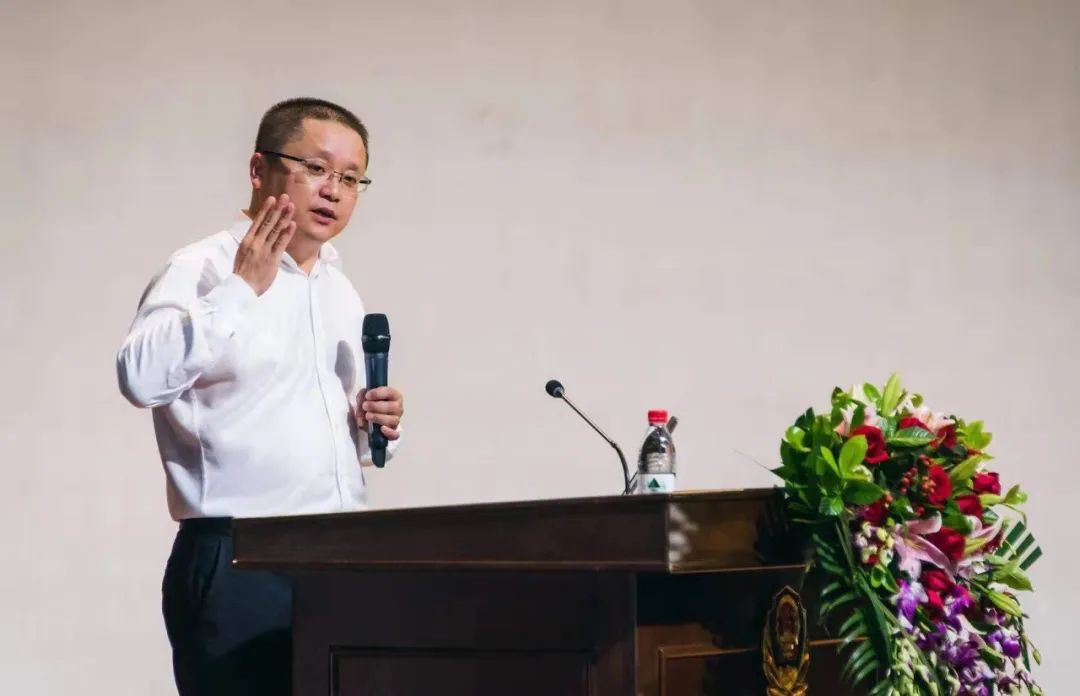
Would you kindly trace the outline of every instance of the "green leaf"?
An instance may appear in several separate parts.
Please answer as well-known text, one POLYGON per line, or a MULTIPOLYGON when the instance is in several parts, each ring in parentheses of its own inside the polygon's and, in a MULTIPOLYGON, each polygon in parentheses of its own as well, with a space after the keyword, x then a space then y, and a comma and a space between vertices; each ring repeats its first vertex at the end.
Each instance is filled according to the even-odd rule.
POLYGON ((1017 568, 1008 573, 1002 574, 995 574, 995 581, 1003 584, 1013 589, 1024 591, 1034 591, 1030 580, 1023 571, 1017 568))
POLYGON ((831 496, 822 498, 819 509, 819 513, 825 516, 832 517, 838 517, 843 513, 844 509, 843 501, 838 497, 831 496))
POLYGON ((876 386, 866 382, 863 386, 863 390, 866 397, 877 406, 880 406, 881 395, 876 386))
POLYGON ((862 619, 861 612, 855 611, 843 624, 839 630, 839 634, 845 638, 851 636, 859 637, 865 633, 865 625, 862 619))
POLYGON ((858 596, 852 592, 848 592, 840 597, 821 605, 821 611, 822 615, 828 615, 846 604, 858 599, 858 596))
POLYGON ((988 591, 985 596, 1001 610, 1012 616, 1019 618, 1023 616, 1022 612, 1018 603, 1010 597, 1002 593, 994 591, 988 591))
POLYGON ((828 468, 834 472, 839 479, 841 476, 841 472, 838 464, 832 453, 828 448, 823 446, 820 449, 821 456, 828 468))
POLYGON ((981 549, 989 543, 991 539, 984 537, 975 539, 969 538, 965 539, 964 556, 969 556, 981 549))
POLYGON ((970 457, 954 467, 949 472, 949 477, 953 485, 955 486, 967 483, 972 477, 977 470, 979 464, 988 459, 987 455, 978 454, 970 457))
POLYGON ((899 696, 901 692, 895 688, 892 680, 885 679, 877 683, 869 693, 869 696, 899 696))
POLYGON ((981 420, 966 424, 957 431, 959 441, 970 449, 976 449, 981 450, 986 448, 992 441, 992 435, 983 431, 984 424, 981 420))
POLYGON ((1022 491, 1019 485, 1014 485, 1006 494, 1004 502, 1008 505, 1021 505, 1027 502, 1028 498, 1027 494, 1022 491))
POLYGON ((879 418, 878 426, 882 433, 883 437, 886 441, 895 434, 897 422, 896 418, 888 417, 879 418))
POLYGON ((793 449, 799 452, 808 452, 811 450, 803 444, 807 433, 797 426, 792 425, 786 432, 784 439, 793 449))
POLYGON ((972 525, 966 516, 960 514, 955 515, 951 515, 943 518, 942 523, 945 526, 950 527, 966 536, 972 533, 972 525))
POLYGON ((869 665, 873 668, 877 668, 879 664, 877 657, 873 651, 872 644, 868 641, 864 641, 859 644, 852 653, 848 661, 848 665, 844 670, 849 674, 856 675, 869 665))
POLYGON ((913 427, 900 430, 888 438, 887 444, 897 447, 919 447, 924 446, 936 439, 935 435, 928 431, 918 427, 913 427))
POLYGON ((982 647, 979 651, 984 660, 994 669, 1000 670, 1005 666, 1005 656, 989 647, 982 647))
POLYGON ((889 584, 890 576, 886 568, 883 565, 879 564, 874 566, 871 572, 871 584, 875 589, 880 588, 889 584))
POLYGON ((859 480, 849 480, 845 486, 843 494, 843 499, 850 503, 858 505, 868 505, 880 499, 885 493, 884 489, 873 483, 859 480))
POLYGON ((876 669, 878 665, 874 664, 866 664, 856 675, 854 679, 854 684, 859 684, 867 677, 876 669))
POLYGON ((1041 548, 1037 547, 1021 562, 1020 568, 1025 571, 1029 569, 1043 554, 1041 548))
POLYGON ((899 404, 901 399, 902 389, 899 376, 897 374, 893 374, 886 384, 881 404, 881 412, 885 415, 892 415, 899 404))
POLYGON ((1003 504, 1010 506, 1022 504, 1027 501, 1027 495, 1020 489, 1019 485, 1014 485, 1005 495, 985 494, 981 494, 979 498, 984 507, 992 505, 1003 504))
POLYGON ((1021 522, 1014 522, 1009 528, 1008 532, 1004 538, 1004 545, 1010 547, 1015 547, 1020 540, 1027 534, 1027 529, 1025 524, 1021 522))
POLYGON ((864 404, 858 403, 853 413, 850 426, 852 431, 862 426, 865 422, 866 416, 865 412, 866 408, 864 404))
POLYGON ((847 439, 840 451, 839 472, 842 478, 850 478, 852 473, 856 467, 863 463, 868 449, 868 444, 865 436, 860 435, 847 439))

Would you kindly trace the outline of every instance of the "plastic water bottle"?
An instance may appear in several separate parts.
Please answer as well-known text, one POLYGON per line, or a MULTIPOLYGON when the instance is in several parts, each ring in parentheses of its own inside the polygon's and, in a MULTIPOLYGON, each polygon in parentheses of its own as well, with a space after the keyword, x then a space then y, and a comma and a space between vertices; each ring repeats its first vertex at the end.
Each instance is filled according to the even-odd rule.
POLYGON ((649 426, 640 451, 638 461, 637 494, 674 493, 676 481, 676 454, 674 442, 667 427, 668 415, 666 410, 649 410, 648 415, 649 426))

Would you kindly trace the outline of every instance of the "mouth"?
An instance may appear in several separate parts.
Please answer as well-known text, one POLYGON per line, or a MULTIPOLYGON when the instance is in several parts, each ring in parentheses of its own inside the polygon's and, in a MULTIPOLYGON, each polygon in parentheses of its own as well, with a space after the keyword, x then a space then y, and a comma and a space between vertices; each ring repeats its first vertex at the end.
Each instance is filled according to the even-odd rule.
POLYGON ((312 216, 317 223, 327 225, 336 221, 337 217, 333 210, 323 207, 311 209, 312 216))

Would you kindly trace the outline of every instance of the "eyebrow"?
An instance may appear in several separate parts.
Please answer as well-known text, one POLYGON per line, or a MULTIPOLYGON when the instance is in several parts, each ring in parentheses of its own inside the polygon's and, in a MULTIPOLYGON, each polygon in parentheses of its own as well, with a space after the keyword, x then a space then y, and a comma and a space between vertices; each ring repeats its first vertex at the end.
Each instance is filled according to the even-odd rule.
MULTIPOLYGON (((331 161, 332 158, 330 153, 324 150, 319 150, 314 156, 324 160, 331 161)), ((360 165, 353 163, 349 163, 343 171, 354 170, 358 172, 360 171, 360 165)))

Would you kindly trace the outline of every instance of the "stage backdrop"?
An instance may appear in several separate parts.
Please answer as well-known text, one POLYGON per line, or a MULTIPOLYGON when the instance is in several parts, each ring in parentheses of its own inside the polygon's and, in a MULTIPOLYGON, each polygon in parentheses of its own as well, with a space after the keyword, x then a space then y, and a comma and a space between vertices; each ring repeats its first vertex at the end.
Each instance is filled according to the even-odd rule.
POLYGON ((159 608, 161 574, 173 535, 149 415, 131 408, 118 393, 113 360, 146 283, 174 249, 222 229, 248 199, 246 168, 260 114, 274 101, 303 94, 331 98, 352 108, 370 125, 373 184, 339 243, 347 272, 372 310, 389 314, 393 336, 391 378, 408 395, 403 447, 391 466, 370 476, 371 504, 381 507, 616 493, 622 478, 612 450, 542 388, 552 376, 633 455, 651 407, 678 414, 679 484, 686 488, 767 486, 784 427, 807 405, 825 403, 832 386, 899 373, 933 405, 987 421, 1002 475, 1031 491, 1031 524, 1047 553, 1034 572, 1031 630, 1049 664, 1036 672, 1049 693, 1064 693, 1071 678, 1080 563, 1075 557, 1080 320, 1080 5, 1072 1, 668 2, 458 0, 454 2, 8 2, 0 23, 0 197, 0 328, 2 332, 0 692, 16 694, 167 694, 171 688, 169 656, 159 608))

